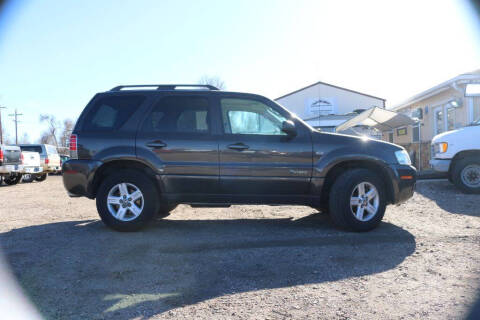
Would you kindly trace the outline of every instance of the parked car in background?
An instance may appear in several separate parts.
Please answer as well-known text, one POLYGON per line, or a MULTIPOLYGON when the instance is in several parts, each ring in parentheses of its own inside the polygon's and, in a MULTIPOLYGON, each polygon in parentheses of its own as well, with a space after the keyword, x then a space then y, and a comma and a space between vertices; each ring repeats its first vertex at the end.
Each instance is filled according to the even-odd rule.
POLYGON ((64 163, 70 159, 70 157, 65 155, 60 155, 60 167, 58 171, 59 174, 62 174, 62 169, 63 163, 64 163))
POLYGON ((31 182, 37 177, 43 174, 43 167, 41 166, 40 155, 38 152, 22 151, 23 160, 22 181, 25 182, 31 182))
POLYGON ((57 170, 55 169, 60 166, 60 157, 55 146, 46 144, 20 144, 21 151, 25 151, 38 152, 40 156, 41 165, 43 169, 43 173, 35 177, 35 180, 42 181, 46 179, 48 173, 53 173, 57 170))
POLYGON ((432 140, 432 157, 430 163, 434 170, 440 172, 448 173, 449 180, 465 193, 480 194, 480 119, 469 126, 450 131, 445 132, 435 136, 432 140))
POLYGON ((23 167, 22 166, 22 156, 20 148, 18 146, 4 145, 0 145, 0 184, 2 179, 6 184, 11 185, 17 184, 21 180, 23 167))
POLYGON ((378 226, 382 219, 387 205, 400 203, 412 197, 416 179, 416 172, 405 149, 390 143, 350 136, 317 131, 280 105, 260 95, 220 91, 212 86, 157 85, 153 86, 121 86, 95 96, 85 108, 77 122, 70 139, 71 159, 63 164, 63 181, 69 195, 95 198, 100 217, 107 226, 120 231, 134 231, 143 227, 157 215, 164 217, 180 202, 194 206, 228 207, 233 204, 293 204, 310 206, 328 212, 334 223, 341 228, 356 231, 368 231, 378 226))

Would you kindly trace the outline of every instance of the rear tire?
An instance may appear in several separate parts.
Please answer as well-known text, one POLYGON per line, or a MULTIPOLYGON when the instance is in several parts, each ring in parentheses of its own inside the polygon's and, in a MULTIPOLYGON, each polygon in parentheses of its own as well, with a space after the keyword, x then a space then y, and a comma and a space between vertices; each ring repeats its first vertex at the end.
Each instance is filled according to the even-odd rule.
POLYGON ((21 180, 22 176, 21 174, 10 174, 9 176, 4 178, 4 182, 8 185, 14 185, 18 184, 21 180))
POLYGON ((47 173, 44 174, 35 176, 35 180, 39 182, 43 181, 47 179, 47 173))
POLYGON ((361 232, 369 231, 377 227, 380 223, 384 215, 386 207, 386 197, 385 186, 383 182, 376 174, 369 170, 365 169, 353 169, 345 172, 338 177, 331 188, 329 196, 329 214, 334 224, 340 228, 352 231, 361 232))
POLYGON ((461 190, 465 193, 474 194, 480 194, 480 157, 466 157, 456 162, 452 171, 453 183, 461 190))
POLYGON ((138 231, 147 225, 159 210, 159 195, 156 187, 153 181, 142 172, 134 170, 123 170, 120 172, 111 174, 101 183, 96 196, 96 203, 97 209, 102 221, 109 227, 115 230, 125 232, 138 231))

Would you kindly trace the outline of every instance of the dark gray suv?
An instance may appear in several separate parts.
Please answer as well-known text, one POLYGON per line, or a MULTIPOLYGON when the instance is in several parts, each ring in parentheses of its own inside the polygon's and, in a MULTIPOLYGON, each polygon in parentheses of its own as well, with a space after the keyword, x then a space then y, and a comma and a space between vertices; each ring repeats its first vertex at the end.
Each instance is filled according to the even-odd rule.
POLYGON ((70 140, 71 159, 63 164, 63 181, 69 195, 96 199, 97 208, 103 222, 111 228, 121 231, 133 231, 145 226, 155 215, 166 216, 179 203, 209 207, 227 207, 233 204, 287 204, 306 205, 327 212, 336 226, 355 231, 368 231, 379 225, 387 205, 405 201, 413 195, 416 173, 405 150, 394 144, 344 135, 320 132, 312 128, 280 105, 262 96, 251 94, 220 91, 211 86, 187 85, 138 85, 116 87, 109 91, 95 95, 86 107, 79 118, 70 140))

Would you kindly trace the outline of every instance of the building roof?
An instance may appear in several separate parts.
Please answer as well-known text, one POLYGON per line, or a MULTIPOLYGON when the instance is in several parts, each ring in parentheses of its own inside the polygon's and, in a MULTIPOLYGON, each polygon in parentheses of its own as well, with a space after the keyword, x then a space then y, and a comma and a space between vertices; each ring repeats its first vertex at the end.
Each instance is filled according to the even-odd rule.
POLYGON ((328 86, 342 90, 358 94, 372 98, 378 99, 384 101, 384 102, 387 100, 382 98, 367 94, 356 91, 342 87, 334 85, 320 81, 317 82, 302 88, 289 93, 275 99, 274 98, 275 101, 286 97, 304 90, 320 84, 328 86))
POLYGON ((476 82, 480 83, 480 69, 467 73, 459 75, 451 79, 441 83, 433 87, 413 96, 409 98, 403 102, 389 109, 396 111, 428 98, 444 91, 450 88, 458 89, 455 85, 465 83, 476 82))

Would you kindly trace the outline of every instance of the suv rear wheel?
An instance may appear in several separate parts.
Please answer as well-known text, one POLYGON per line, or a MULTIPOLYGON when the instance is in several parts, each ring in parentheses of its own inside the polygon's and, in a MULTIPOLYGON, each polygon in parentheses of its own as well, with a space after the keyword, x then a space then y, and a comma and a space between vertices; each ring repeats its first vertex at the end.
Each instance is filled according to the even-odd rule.
POLYGON ((335 225, 341 228, 354 231, 361 232, 372 230, 379 225, 384 215, 386 207, 386 196, 384 183, 376 174, 366 169, 352 169, 341 174, 333 184, 329 196, 329 208, 330 216, 335 225))
POLYGON ((136 231, 142 228, 150 222, 157 212, 159 208, 158 193, 153 181, 144 174, 138 171, 130 170, 124 170, 118 173, 114 173, 106 178, 100 186, 97 193, 96 200, 97 209, 102 220, 107 226, 118 231, 136 231))
POLYGON ((455 163, 452 174, 453 181, 456 186, 464 192, 474 194, 480 194, 480 159, 475 157, 467 157, 462 159, 455 163))

